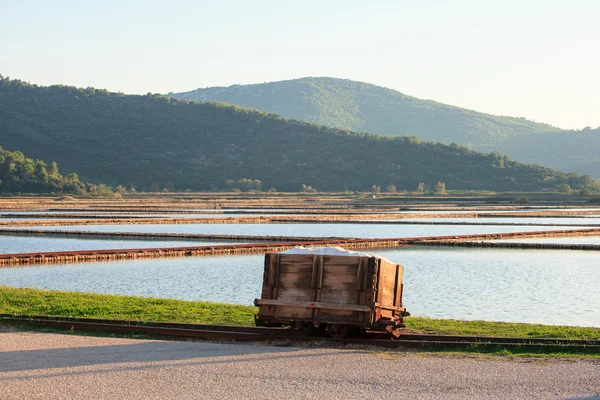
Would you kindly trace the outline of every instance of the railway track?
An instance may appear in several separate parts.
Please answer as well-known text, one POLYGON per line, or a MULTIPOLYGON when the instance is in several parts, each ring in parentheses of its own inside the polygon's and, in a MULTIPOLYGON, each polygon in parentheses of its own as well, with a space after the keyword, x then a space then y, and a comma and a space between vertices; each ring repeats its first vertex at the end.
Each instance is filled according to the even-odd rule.
POLYGON ((366 337, 356 338, 331 338, 319 336, 311 337, 303 336, 291 329, 213 325, 188 324, 182 323, 146 323, 138 321, 38 316, 21 316, 2 314, 0 320, 5 322, 30 324, 72 331, 94 331, 129 334, 148 334, 163 337, 189 338, 218 341, 253 342, 270 342, 284 340, 292 342, 318 342, 331 345, 350 344, 388 348, 432 348, 445 349, 492 348, 517 349, 535 352, 542 351, 555 352, 576 351, 581 352, 600 353, 600 340, 580 340, 545 338, 524 338, 417 334, 405 333, 397 339, 391 339, 381 333, 368 333, 366 337))

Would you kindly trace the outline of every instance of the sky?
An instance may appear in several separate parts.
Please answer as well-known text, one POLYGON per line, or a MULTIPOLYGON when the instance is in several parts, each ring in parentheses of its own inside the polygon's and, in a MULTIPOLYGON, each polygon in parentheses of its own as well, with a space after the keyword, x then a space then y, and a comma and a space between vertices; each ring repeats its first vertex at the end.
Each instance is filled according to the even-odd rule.
POLYGON ((0 0, 0 74, 42 85, 61 84, 143 94, 187 91, 202 87, 257 83, 313 76, 327 76, 357 80, 391 88, 413 96, 493 114, 522 117, 568 129, 600 126, 598 95, 600 91, 600 0, 507 0, 499 1, 469 0, 371 0, 236 1, 232 0, 160 1, 134 1, 0 0))

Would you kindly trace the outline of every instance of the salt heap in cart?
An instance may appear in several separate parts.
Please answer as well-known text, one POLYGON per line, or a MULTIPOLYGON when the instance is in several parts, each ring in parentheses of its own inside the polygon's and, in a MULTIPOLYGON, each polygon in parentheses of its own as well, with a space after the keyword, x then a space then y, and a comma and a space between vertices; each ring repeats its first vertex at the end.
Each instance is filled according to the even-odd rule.
POLYGON ((259 311, 255 318, 257 326, 290 326, 305 335, 315 334, 319 330, 326 330, 329 335, 338 338, 373 330, 386 332, 395 337, 399 336, 399 329, 405 327, 403 317, 410 315, 402 305, 403 284, 402 278, 405 267, 373 254, 346 250, 338 247, 308 248, 299 247, 278 253, 269 253, 265 254, 263 285, 261 299, 255 299, 255 305, 259 307, 259 311))

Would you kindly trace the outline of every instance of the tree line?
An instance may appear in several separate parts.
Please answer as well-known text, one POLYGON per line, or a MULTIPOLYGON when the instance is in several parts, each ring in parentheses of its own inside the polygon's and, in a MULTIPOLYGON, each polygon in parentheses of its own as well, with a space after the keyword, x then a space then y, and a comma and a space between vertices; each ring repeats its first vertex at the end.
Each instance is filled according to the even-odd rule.
POLYGON ((53 161, 49 165, 42 160, 29 158, 19 151, 9 151, 0 146, 0 193, 44 193, 67 194, 101 196, 111 196, 130 192, 133 188, 127 189, 120 185, 113 191, 112 187, 104 184, 93 184, 81 182, 77 173, 60 174, 57 163, 53 161))
POLYGON ((28 193, 87 193, 86 185, 79 181, 77 174, 71 173, 65 176, 60 174, 56 162, 52 162, 49 166, 42 160, 28 158, 22 153, 18 151, 7 151, 0 146, 0 192, 5 193, 25 192, 28 193))

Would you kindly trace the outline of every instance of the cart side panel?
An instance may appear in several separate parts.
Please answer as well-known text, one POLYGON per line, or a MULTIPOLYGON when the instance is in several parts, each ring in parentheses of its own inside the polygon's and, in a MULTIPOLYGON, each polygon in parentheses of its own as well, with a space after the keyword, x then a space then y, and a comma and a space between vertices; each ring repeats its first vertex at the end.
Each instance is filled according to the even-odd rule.
POLYGON ((389 307, 391 308, 396 307, 395 301, 396 303, 398 284, 401 284, 401 277, 399 283, 397 278, 398 274, 399 264, 391 263, 383 259, 379 259, 379 274, 378 285, 377 302, 381 308, 379 312, 380 317, 385 318, 394 319, 395 313, 391 310, 385 308, 389 307))
POLYGON ((362 257, 280 254, 270 253, 265 256, 265 267, 262 298, 271 302, 259 306, 259 318, 267 322, 272 321, 282 323, 295 320, 306 320, 322 323, 334 322, 365 327, 371 326, 380 317, 374 307, 379 281, 375 275, 379 269, 378 258, 362 257))

